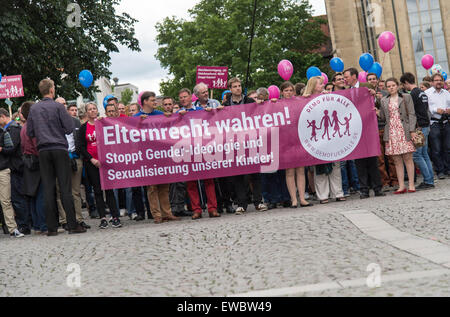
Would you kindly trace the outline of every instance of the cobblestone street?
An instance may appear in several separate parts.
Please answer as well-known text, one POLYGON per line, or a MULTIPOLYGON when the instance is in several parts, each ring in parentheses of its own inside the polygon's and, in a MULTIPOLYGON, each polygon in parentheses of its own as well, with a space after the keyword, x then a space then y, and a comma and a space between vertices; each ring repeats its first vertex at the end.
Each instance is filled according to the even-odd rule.
POLYGON ((450 179, 438 182, 435 190, 397 196, 389 193, 388 197, 360 200, 358 196, 353 196, 346 202, 304 209, 279 209, 261 213, 251 210, 244 216, 224 215, 219 219, 204 218, 195 222, 186 217, 179 223, 156 225, 148 221, 138 223, 122 217, 124 228, 99 231, 99 220, 87 220, 93 229, 82 235, 61 234, 54 238, 35 236, 13 239, 6 235, 0 236, 0 296, 214 296, 249 295, 262 291, 268 296, 450 296, 450 231, 450 179), (392 243, 370 236, 372 222, 361 219, 366 216, 393 227, 390 232, 398 234, 399 239, 391 239, 392 243), (81 270, 81 288, 70 288, 67 284, 68 264, 77 263, 81 270), (366 268, 373 263, 381 267, 381 287, 372 289, 365 284, 370 273, 366 268), (436 247, 435 251, 417 253, 414 248, 428 248, 428 243, 436 247), (362 217, 353 219, 350 211, 359 211, 362 217), (424 245, 414 243, 412 238, 422 241, 424 245))

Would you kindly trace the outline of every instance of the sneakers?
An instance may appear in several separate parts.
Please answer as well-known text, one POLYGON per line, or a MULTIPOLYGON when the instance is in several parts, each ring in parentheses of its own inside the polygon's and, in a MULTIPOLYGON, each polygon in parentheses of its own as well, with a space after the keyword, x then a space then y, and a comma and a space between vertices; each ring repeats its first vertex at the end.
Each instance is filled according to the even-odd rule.
POLYGON ((83 221, 79 223, 80 226, 86 229, 91 229, 91 226, 88 225, 83 221))
POLYGON ((305 200, 309 200, 310 198, 310 194, 307 192, 305 192, 305 200))
POLYGON ((120 217, 124 217, 126 214, 126 210, 124 209, 120 209, 120 217))
POLYGON ((244 208, 242 207, 238 207, 236 210, 235 214, 238 215, 242 215, 246 212, 244 208))
POLYGON ((101 229, 107 229, 108 227, 108 223, 106 219, 102 219, 100 224, 99 227, 101 229))
POLYGON ((10 235, 11 237, 18 238, 24 237, 25 235, 21 233, 18 229, 15 229, 10 235))
POLYGON ((421 184, 415 189, 420 190, 426 190, 435 188, 435 185, 423 183, 421 184))
POLYGON ((114 218, 112 222, 112 227, 115 228, 121 228, 122 226, 122 225, 119 219, 118 218, 114 218))
POLYGON ((260 212, 263 212, 268 210, 268 208, 265 204, 261 203, 257 206, 256 205, 256 210, 260 212))
POLYGON ((135 213, 133 213, 132 215, 131 213, 130 220, 137 220, 135 219, 139 216, 135 213))

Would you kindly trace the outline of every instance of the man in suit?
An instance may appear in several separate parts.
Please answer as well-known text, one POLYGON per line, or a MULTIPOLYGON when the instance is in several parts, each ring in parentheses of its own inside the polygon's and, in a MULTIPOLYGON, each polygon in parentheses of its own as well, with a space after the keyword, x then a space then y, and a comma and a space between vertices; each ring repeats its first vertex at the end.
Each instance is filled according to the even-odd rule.
MULTIPOLYGON (((385 196, 385 195, 382 191, 382 186, 380 172, 378 168, 378 157, 371 157, 369 158, 359 159, 355 161, 358 173, 359 181, 360 183, 361 199, 369 198, 369 191, 371 187, 374 191, 376 197, 385 196)), ((350 68, 344 71, 344 78, 347 84, 351 89, 356 88, 360 88, 364 87, 368 88, 371 95, 375 97, 376 95, 375 87, 368 83, 360 83, 358 79, 358 71, 354 68, 350 68)))

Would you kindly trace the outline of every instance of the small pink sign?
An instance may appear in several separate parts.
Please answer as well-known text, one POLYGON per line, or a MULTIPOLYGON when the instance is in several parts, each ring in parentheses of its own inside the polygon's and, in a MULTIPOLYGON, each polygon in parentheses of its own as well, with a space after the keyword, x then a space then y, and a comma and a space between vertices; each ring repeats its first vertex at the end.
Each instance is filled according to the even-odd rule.
POLYGON ((197 66, 197 77, 196 84, 202 83, 206 84, 211 89, 227 89, 228 75, 228 67, 217 67, 201 66, 197 66))
POLYGON ((2 79, 0 83, 0 99, 4 99, 22 97, 24 96, 22 77, 21 75, 16 75, 14 76, 6 76, 2 77, 2 79))

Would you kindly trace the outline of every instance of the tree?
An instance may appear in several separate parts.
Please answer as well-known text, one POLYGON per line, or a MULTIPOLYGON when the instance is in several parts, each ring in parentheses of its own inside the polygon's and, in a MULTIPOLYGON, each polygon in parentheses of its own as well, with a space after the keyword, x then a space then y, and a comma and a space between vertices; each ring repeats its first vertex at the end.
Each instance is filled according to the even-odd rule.
POLYGON ((3 75, 16 75, 21 74, 23 78, 25 97, 14 102, 39 98, 38 84, 42 79, 48 77, 55 81, 57 89, 57 94, 69 99, 74 99, 78 96, 77 92, 91 96, 97 87, 92 86, 88 89, 83 88, 77 79, 81 70, 86 69, 90 70, 94 76, 94 80, 104 76, 108 78, 111 74, 108 69, 111 63, 110 52, 119 52, 117 44, 121 44, 135 51, 140 51, 138 40, 134 38, 135 33, 134 25, 137 21, 126 13, 119 15, 114 10, 121 0, 78 0, 79 9, 80 27, 75 26, 67 21, 78 19, 78 10, 68 6, 74 0, 48 0, 44 1, 16 0, 2 0, 2 8, 0 12, 0 41, 1 45, 0 64, 3 75))
MULTIPOLYGON (((178 90, 184 87, 193 87, 195 83, 197 65, 212 66, 228 66, 231 78, 237 76, 244 81, 246 75, 254 0, 203 0, 190 10, 191 21, 171 17, 156 25, 158 33, 157 40, 159 47, 156 57, 174 78, 161 81, 161 92, 166 95, 176 95, 178 90)), ((313 53, 328 39, 319 27, 327 21, 311 18, 311 7, 307 1, 281 0, 257 0, 256 19, 250 70, 251 78, 248 89, 253 89, 283 82, 277 71, 277 64, 283 59, 288 59, 294 64, 295 72, 291 80, 295 83, 301 81, 306 82, 306 69, 314 65, 326 69, 324 60, 320 54, 313 53)))
POLYGON ((127 89, 121 92, 121 99, 120 103, 124 104, 126 106, 130 104, 132 100, 133 96, 133 91, 131 89, 127 89))

